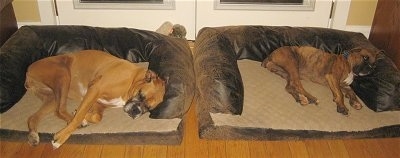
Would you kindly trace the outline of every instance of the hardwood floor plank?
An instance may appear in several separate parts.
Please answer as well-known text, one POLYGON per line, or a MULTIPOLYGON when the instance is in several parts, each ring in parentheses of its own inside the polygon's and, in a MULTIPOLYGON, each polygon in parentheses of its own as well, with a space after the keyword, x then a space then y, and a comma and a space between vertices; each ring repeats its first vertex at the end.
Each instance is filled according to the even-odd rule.
POLYGON ((211 158, 227 158, 226 153, 226 148, 225 141, 223 140, 209 140, 208 143, 208 157, 211 158))
POLYGON ((101 156, 103 146, 101 145, 85 145, 85 149, 84 154, 83 154, 85 158, 97 158, 101 156))
POLYGON ((61 158, 83 158, 85 150, 85 146, 84 145, 76 144, 65 144, 62 146, 64 146, 59 156, 61 158))
POLYGON ((226 141, 226 153, 227 157, 232 158, 237 158, 250 157, 250 153, 248 143, 247 141, 228 140, 230 141, 226 141))
MULTIPOLYGON (((366 154, 370 155, 372 157, 387 157, 383 155, 385 155, 385 153, 381 147, 378 141, 374 139, 364 139, 362 140, 364 144, 365 149, 364 147, 364 149, 366 152, 366 154)), ((400 148, 399 149, 400 151, 400 148)))
POLYGON ((291 152, 292 158, 308 158, 309 156, 307 149, 307 148, 304 141, 289 141, 288 144, 291 152))
POLYGON ((265 145, 263 141, 249 141, 248 144, 249 149, 250 157, 255 158, 259 158, 266 157, 268 156, 266 151, 265 149, 265 145))
POLYGON ((333 157, 336 158, 349 158, 349 157, 346 147, 343 142, 343 140, 331 140, 327 141, 331 151, 333 157))
POLYGON ((185 154, 184 145, 182 144, 180 145, 168 145, 167 148, 167 157, 170 158, 183 158, 185 154))
POLYGON ((141 157, 146 158, 165 158, 167 155, 167 146, 163 145, 145 145, 143 151, 143 156, 141 157))
POLYGON ((268 157, 277 158, 292 158, 291 153, 289 145, 287 141, 266 141, 264 142, 265 144, 266 150, 268 157))
POLYGON ((143 152, 143 147, 144 149, 143 145, 126 145, 125 158, 142 158, 143 152))
POLYGON ((22 143, 22 145, 20 151, 21 154, 18 156, 23 158, 28 157, 34 158, 38 157, 42 157, 41 156, 44 150, 45 145, 41 144, 40 144, 36 146, 31 146, 27 143, 22 143))
POLYGON ((190 158, 201 158, 208 157, 208 153, 207 140, 203 140, 199 139, 197 118, 195 108, 196 108, 192 103, 192 105, 189 110, 186 117, 184 118, 185 120, 185 129, 183 142, 185 147, 185 157, 190 158))
POLYGON ((199 140, 199 138, 194 136, 189 136, 185 139, 184 144, 185 142, 185 148, 184 153, 185 151, 185 157, 192 158, 201 158, 208 157, 208 150, 207 141, 205 140, 199 140))
POLYGON ((377 139, 378 142, 385 154, 385 157, 391 157, 395 158, 395 157, 399 158, 400 156, 400 138, 385 138, 383 139, 377 139))
POLYGON ((59 157, 59 156, 61 152, 62 149, 63 151, 64 146, 61 146, 61 147, 57 149, 53 149, 53 147, 51 143, 44 143, 44 145, 43 143, 44 147, 41 157, 44 158, 52 158, 59 157))
POLYGON ((309 156, 311 158, 321 158, 319 157, 327 158, 331 158, 333 157, 329 146, 326 140, 307 140, 305 141, 307 148, 307 152, 308 150, 309 156))
POLYGON ((124 158, 125 156, 125 145, 103 145, 103 146, 101 154, 101 158, 124 158))
POLYGON ((2 141, 0 147, 1 145, 1 150, 0 154, 2 158, 8 158, 17 157, 21 154, 20 151, 22 144, 21 142, 12 142, 2 141))
POLYGON ((359 139, 350 139, 346 140, 343 140, 344 143, 348 152, 349 156, 349 157, 353 157, 358 158, 358 157, 363 158, 371 158, 371 156, 367 154, 364 150, 365 149, 364 145, 363 140, 359 139))

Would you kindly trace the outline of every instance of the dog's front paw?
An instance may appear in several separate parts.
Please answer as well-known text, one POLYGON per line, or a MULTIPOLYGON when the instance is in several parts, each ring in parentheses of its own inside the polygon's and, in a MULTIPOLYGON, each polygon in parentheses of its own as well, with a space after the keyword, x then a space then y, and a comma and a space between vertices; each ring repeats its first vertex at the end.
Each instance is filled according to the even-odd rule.
POLYGON ((30 132, 28 135, 28 142, 31 146, 35 146, 39 144, 40 140, 38 139, 40 139, 38 133, 36 132, 30 132))
POLYGON ((81 124, 78 128, 84 128, 89 126, 89 124, 87 120, 85 119, 84 119, 81 124))
POLYGON ((56 133, 54 136, 52 141, 51 141, 53 148, 53 149, 57 149, 63 144, 64 144, 69 137, 69 135, 64 134, 64 135, 60 133, 56 133))
POLYGON ((346 107, 338 106, 337 107, 337 112, 340 113, 344 115, 348 115, 348 109, 346 107))
POLYGON ((63 144, 61 144, 54 140, 52 140, 51 143, 53 147, 53 149, 57 149, 63 144))

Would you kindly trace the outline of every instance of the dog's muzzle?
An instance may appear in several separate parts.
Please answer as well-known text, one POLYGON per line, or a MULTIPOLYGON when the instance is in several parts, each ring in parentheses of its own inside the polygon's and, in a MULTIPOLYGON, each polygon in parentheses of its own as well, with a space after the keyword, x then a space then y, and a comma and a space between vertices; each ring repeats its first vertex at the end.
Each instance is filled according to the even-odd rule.
POLYGON ((374 65, 376 64, 372 64, 365 60, 361 63, 361 64, 354 67, 353 70, 354 74, 358 76, 365 76, 371 74, 374 70, 376 66, 374 65))
POLYGON ((128 113, 128 115, 134 119, 138 118, 145 113, 149 111, 145 102, 139 98, 138 97, 134 97, 125 104, 123 108, 126 113, 128 113))

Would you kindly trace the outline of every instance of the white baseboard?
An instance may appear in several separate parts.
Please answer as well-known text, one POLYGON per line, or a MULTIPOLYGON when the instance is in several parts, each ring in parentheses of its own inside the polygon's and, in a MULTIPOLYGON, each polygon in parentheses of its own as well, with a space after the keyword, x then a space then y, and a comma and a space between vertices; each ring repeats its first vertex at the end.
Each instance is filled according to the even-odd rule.
POLYGON ((361 25, 347 25, 345 28, 346 31, 359 32, 363 34, 364 34, 365 37, 368 38, 371 30, 371 26, 361 25))

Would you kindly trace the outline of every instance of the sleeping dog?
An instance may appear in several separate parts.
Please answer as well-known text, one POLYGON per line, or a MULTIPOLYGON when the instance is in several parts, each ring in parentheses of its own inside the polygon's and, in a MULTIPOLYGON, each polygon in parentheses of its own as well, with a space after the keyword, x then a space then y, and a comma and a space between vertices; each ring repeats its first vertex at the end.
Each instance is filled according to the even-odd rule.
POLYGON ((318 104, 318 100, 304 89, 300 81, 303 78, 319 84, 326 85, 331 89, 333 96, 333 100, 337 105, 337 112, 348 115, 348 110, 344 104, 343 91, 345 96, 349 98, 349 103, 353 108, 358 110, 362 108, 361 104, 353 90, 348 86, 352 83, 354 75, 359 76, 364 76, 369 74, 373 71, 376 58, 379 53, 374 51, 360 48, 353 49, 343 54, 339 55, 328 53, 313 47, 307 46, 298 47, 294 46, 286 46, 277 49, 270 54, 262 63, 262 66, 275 73, 287 80, 286 91, 292 95, 301 105, 306 105, 311 103, 318 104))
POLYGON ((25 87, 34 93, 44 103, 36 113, 29 117, 28 122, 29 133, 28 137, 30 145, 37 145, 39 142, 39 136, 37 132, 37 127, 41 119, 46 115, 50 113, 54 113, 60 118, 66 121, 68 125, 54 135, 52 143, 54 148, 58 148, 69 138, 73 131, 82 126, 86 126, 87 122, 94 123, 101 121, 105 108, 111 107, 113 108, 122 107, 132 118, 136 118, 149 110, 154 109, 157 105, 163 101, 163 97, 165 93, 165 82, 161 79, 152 71, 138 66, 128 61, 113 56, 104 52, 93 50, 86 50, 84 51, 50 57, 37 61, 30 65, 26 74, 25 87), (81 101, 74 116, 68 113, 66 106, 67 99, 77 100, 81 101))

